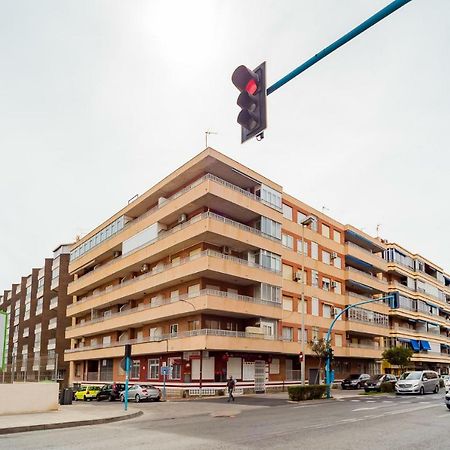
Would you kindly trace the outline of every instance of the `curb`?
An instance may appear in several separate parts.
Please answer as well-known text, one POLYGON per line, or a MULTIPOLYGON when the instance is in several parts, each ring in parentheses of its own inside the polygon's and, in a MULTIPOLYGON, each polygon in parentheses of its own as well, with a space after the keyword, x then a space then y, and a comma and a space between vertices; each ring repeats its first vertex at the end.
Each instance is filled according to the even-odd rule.
POLYGON ((10 427, 0 429, 0 435, 35 431, 42 430, 47 430, 65 428, 69 428, 83 426, 94 425, 106 423, 122 421, 135 418, 143 415, 143 411, 137 411, 137 412, 127 415, 118 416, 98 419, 93 419, 77 421, 62 422, 58 423, 42 424, 24 426, 10 427))

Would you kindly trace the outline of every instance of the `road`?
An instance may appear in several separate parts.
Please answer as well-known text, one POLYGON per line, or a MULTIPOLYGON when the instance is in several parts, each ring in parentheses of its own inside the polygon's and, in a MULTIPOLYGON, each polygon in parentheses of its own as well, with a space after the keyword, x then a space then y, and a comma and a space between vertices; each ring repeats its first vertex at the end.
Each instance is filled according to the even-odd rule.
MULTIPOLYGON (((229 404, 222 398, 183 402, 153 403, 130 406, 144 410, 144 416, 123 422, 85 427, 24 433, 0 436, 0 449, 84 449, 133 449, 137 448, 180 449, 262 449, 266 448, 337 449, 446 449, 450 448, 449 437, 450 411, 444 406, 442 390, 440 394, 421 396, 362 396, 355 398, 296 404, 278 397, 238 397, 235 404, 229 404)), ((87 404, 86 408, 115 408, 121 405, 104 402, 87 404)))

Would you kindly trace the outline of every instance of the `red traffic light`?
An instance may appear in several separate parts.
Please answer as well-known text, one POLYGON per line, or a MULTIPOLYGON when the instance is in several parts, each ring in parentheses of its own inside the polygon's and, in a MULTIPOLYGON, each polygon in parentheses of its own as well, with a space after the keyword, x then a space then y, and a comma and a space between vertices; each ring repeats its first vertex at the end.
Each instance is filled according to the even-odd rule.
POLYGON ((303 354, 301 351, 299 354, 299 362, 302 362, 303 360, 304 355, 303 354))
POLYGON ((242 65, 235 69, 232 75, 232 82, 241 92, 245 91, 252 95, 255 94, 258 88, 258 83, 259 79, 257 74, 245 66, 242 65))

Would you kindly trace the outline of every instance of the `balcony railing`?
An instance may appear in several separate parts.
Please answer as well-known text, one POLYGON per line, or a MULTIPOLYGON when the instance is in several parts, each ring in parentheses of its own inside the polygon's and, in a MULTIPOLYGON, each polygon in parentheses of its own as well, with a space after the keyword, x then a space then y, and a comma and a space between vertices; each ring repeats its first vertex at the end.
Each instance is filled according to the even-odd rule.
MULTIPOLYGON (((99 270, 110 266, 118 261, 131 255, 142 249, 155 243, 163 239, 196 223, 201 220, 208 219, 213 219, 240 229, 275 241, 280 242, 277 238, 268 235, 254 228, 211 212, 205 212, 193 217, 188 221, 178 225, 171 229, 166 231, 161 231, 158 236, 158 237, 112 260, 100 266, 97 270, 99 270)), ((79 277, 78 280, 86 280, 93 276, 97 271, 93 270, 84 275, 79 277)))
POLYGON ((172 297, 164 298, 158 298, 150 303, 145 305, 141 305, 137 307, 124 310, 104 316, 95 318, 89 321, 65 328, 66 330, 70 330, 84 326, 92 325, 98 323, 107 321, 114 318, 121 317, 167 305, 179 302, 185 302, 189 303, 189 300, 197 298, 201 296, 208 295, 227 298, 235 300, 271 306, 281 308, 281 303, 272 302, 258 298, 247 296, 211 289, 204 289, 192 294, 186 294, 171 298, 172 297))
POLYGON ((264 270, 278 274, 280 274, 280 271, 262 266, 253 262, 238 258, 230 255, 226 255, 212 250, 206 250, 198 254, 183 258, 176 262, 174 262, 164 265, 157 265, 149 272, 132 279, 108 288, 85 297, 72 304, 68 305, 68 308, 81 304, 96 297, 103 295, 103 294, 115 291, 129 285, 150 277, 154 276, 172 268, 185 264, 203 257, 211 257, 223 259, 231 261, 235 263, 264 270))
POLYGON ((99 344, 92 346, 86 346, 79 348, 65 350, 65 353, 70 353, 107 348, 122 346, 126 344, 136 344, 156 342, 166 342, 182 338, 186 338, 200 336, 214 336, 234 338, 243 338, 276 341, 281 341, 283 340, 271 335, 250 333, 241 331, 234 331, 214 329, 200 329, 196 330, 177 333, 171 333, 153 336, 149 336, 144 338, 110 342, 110 344, 99 344))
POLYGON ((358 273, 358 274, 375 281, 377 281, 381 283, 386 285, 388 284, 387 281, 384 280, 377 277, 372 274, 360 270, 352 267, 346 267, 346 271, 353 273, 358 273))
POLYGON ((379 345, 367 343, 354 343, 348 342, 346 347, 355 348, 368 349, 381 350, 381 348, 379 345))
POLYGON ((374 253, 352 242, 348 241, 344 244, 361 251, 362 251, 367 254, 380 259, 380 263, 382 260, 385 264, 386 262, 378 253, 374 253))
MULTIPOLYGON (((176 199, 195 188, 203 182, 209 180, 217 183, 243 195, 268 206, 280 212, 283 210, 267 202, 254 194, 243 189, 235 185, 212 174, 209 173, 201 177, 155 206, 136 218, 127 222, 121 230, 113 234, 101 242, 102 243, 109 240, 113 237, 118 235, 134 224, 139 222, 150 216, 170 202, 176 199)), ((76 258, 72 259, 71 262, 74 261, 88 253, 86 252, 76 258)))
POLYGON ((392 332, 406 333, 419 334, 424 334, 446 338, 448 338, 445 336, 441 336, 439 331, 435 332, 430 330, 421 330, 413 329, 406 327, 397 326, 392 328, 391 329, 392 332))

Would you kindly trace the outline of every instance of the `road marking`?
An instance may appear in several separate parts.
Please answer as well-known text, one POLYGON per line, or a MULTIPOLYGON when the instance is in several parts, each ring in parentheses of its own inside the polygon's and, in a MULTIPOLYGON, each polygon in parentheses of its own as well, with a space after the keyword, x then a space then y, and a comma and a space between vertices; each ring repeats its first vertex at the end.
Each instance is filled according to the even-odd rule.
POLYGON ((352 399, 351 402, 360 402, 360 400, 354 399, 352 399))
POLYGON ((377 409, 379 407, 375 406, 373 407, 365 407, 354 409, 353 408, 352 412, 360 411, 369 410, 377 409))
POLYGON ((383 400, 383 403, 393 403, 393 401, 387 400, 383 400))
POLYGON ((323 406, 318 404, 317 404, 315 405, 308 405, 294 406, 293 409, 306 408, 310 407, 314 407, 323 406))
POLYGON ((439 418, 445 417, 449 417, 449 413, 447 413, 437 416, 439 418))
POLYGON ((373 400, 368 400, 365 402, 370 403, 374 403, 377 401, 373 400))

